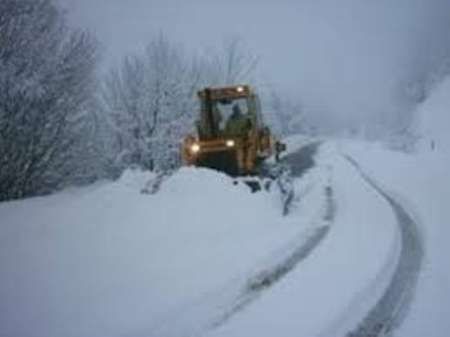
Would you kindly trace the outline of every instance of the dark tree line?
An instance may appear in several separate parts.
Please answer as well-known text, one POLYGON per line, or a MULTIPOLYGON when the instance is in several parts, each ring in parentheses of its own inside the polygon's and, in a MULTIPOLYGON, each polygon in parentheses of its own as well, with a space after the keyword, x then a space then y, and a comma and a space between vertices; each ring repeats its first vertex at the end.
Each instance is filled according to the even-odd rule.
POLYGON ((24 197, 48 192, 78 179, 83 170, 83 161, 90 151, 87 133, 89 125, 89 106, 95 86, 95 69, 97 58, 97 43, 88 33, 69 30, 63 14, 50 0, 1 0, 0 5, 0 201, 24 197))

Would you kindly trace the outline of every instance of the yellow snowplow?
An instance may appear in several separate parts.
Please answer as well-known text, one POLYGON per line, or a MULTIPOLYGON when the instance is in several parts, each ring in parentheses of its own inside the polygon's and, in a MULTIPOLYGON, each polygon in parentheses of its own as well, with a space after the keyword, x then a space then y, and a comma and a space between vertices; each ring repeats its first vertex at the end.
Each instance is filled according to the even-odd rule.
POLYGON ((238 85, 229 87, 211 88, 206 88, 198 92, 201 105, 200 116, 196 123, 196 134, 190 134, 184 140, 182 147, 183 160, 185 164, 211 168, 224 172, 232 176, 249 176, 259 175, 263 161, 273 155, 278 159, 280 153, 287 148, 284 144, 274 139, 269 128, 263 124, 260 101, 257 94, 247 85, 238 85))

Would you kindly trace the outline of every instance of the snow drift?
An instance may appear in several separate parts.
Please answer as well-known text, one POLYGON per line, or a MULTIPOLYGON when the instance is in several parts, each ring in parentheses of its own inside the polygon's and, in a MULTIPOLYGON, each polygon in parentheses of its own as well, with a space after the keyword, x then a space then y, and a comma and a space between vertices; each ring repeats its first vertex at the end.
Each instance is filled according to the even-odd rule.
POLYGON ((300 205, 292 217, 282 219, 280 201, 278 193, 251 193, 246 185, 235 186, 231 178, 223 174, 205 169, 183 168, 164 183, 157 195, 146 195, 138 192, 153 175, 136 171, 128 171, 116 183, 104 183, 85 188, 69 190, 51 196, 6 203, 0 205, 0 320, 0 336, 55 337, 105 336, 150 334, 153 329, 179 315, 180 308, 192 308, 199 299, 237 278, 244 278, 261 267, 270 256, 282 248, 293 238, 314 225, 312 219, 320 215, 320 193, 311 192, 307 212, 302 212, 300 205))

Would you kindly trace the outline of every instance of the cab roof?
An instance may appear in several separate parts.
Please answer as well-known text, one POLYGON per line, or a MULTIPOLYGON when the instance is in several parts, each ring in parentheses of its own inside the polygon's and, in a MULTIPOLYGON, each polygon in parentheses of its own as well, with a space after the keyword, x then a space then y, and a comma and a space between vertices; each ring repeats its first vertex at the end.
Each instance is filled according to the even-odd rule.
POLYGON ((209 97, 209 99, 214 100, 232 99, 245 98, 251 96, 251 89, 249 85, 234 85, 236 86, 218 87, 213 88, 209 87, 204 89, 198 92, 198 96, 202 99, 209 97))

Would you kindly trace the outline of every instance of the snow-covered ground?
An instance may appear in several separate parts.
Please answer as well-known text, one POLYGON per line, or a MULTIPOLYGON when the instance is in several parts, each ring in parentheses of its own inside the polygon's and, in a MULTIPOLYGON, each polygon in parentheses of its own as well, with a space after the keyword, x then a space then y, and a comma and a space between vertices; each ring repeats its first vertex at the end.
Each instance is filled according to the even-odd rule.
POLYGON ((437 86, 431 95, 418 109, 418 114, 421 121, 418 125, 423 136, 418 152, 410 155, 388 151, 379 144, 341 143, 341 151, 350 155, 373 177, 388 191, 398 199, 420 223, 425 249, 425 260, 420 275, 416 294, 409 313, 399 331, 398 336, 419 337, 446 337, 450 328, 450 265, 449 259, 450 215, 449 201, 450 197, 450 135, 448 131, 450 120, 450 76, 437 86))
MULTIPOLYGON (((332 145, 323 146, 316 159, 316 166, 294 183, 296 193, 290 215, 283 217, 281 197, 275 188, 270 192, 252 194, 246 186, 235 186, 226 175, 204 169, 182 169, 163 183, 156 195, 141 194, 140 190, 152 176, 146 173, 127 171, 119 181, 61 193, 52 196, 0 204, 1 226, 0 264, 2 276, 0 291, 2 316, 1 334, 7 336, 177 336, 206 334, 215 336, 272 335, 343 335, 359 322, 384 291, 395 268, 399 253, 398 234, 394 216, 380 195, 366 183, 332 145), (320 238, 309 251, 303 248, 312 237, 320 238), (264 282, 277 278, 277 272, 283 276, 271 285, 264 282), (322 236, 314 235, 323 228, 322 236)), ((291 148, 302 145, 303 141, 291 141, 291 148)))
POLYGON ((251 307, 228 324, 211 333, 212 336, 342 336, 358 323, 384 290, 393 271, 392 262, 398 258, 399 251, 395 219, 389 207, 375 191, 363 181, 350 165, 337 152, 333 146, 325 146, 317 160, 319 166, 331 167, 333 180, 332 184, 336 213, 328 235, 306 260, 276 285, 255 305, 251 307))
POLYGON ((85 189, 68 191, 51 196, 0 204, 2 232, 0 249, 2 280, 0 289, 2 318, 1 333, 6 336, 173 336, 196 335, 226 336, 259 335, 340 336, 355 327, 384 292, 394 271, 400 250, 395 217, 384 199, 364 181, 333 145, 324 145, 316 158, 316 166, 295 182, 296 197, 288 217, 282 217, 281 195, 276 191, 252 194, 246 186, 235 186, 226 175, 204 169, 182 169, 163 183, 156 195, 141 194, 140 190, 150 178, 150 174, 128 171, 118 182, 101 184, 85 189), (285 268, 319 228, 326 228, 316 246, 277 281, 265 286, 263 278, 285 268))
POLYGON ((304 180, 304 189, 308 189, 309 200, 296 207, 291 216, 282 218, 281 198, 277 192, 251 193, 246 185, 235 186, 229 177, 209 170, 184 168, 167 180, 156 195, 141 194, 140 190, 151 177, 147 174, 127 171, 118 182, 100 184, 87 188, 66 191, 52 196, 0 204, 0 336, 85 336, 146 335, 176 325, 177 319, 183 322, 183 310, 191 313, 187 325, 174 326, 186 329, 197 329, 210 322, 203 319, 204 311, 211 311, 212 305, 227 303, 248 279, 279 259, 321 221, 323 190, 320 186, 326 183, 325 173, 317 171, 304 180), (230 294, 223 297, 222 289, 230 294))
POLYGON ((183 169, 167 180, 156 195, 141 194, 140 190, 151 177, 147 174, 128 171, 119 181, 61 193, 52 196, 0 204, 1 228, 0 263, 2 278, 0 290, 1 336, 181 336, 185 335, 236 336, 343 336, 360 322, 385 291, 395 270, 400 251, 399 230, 392 210, 379 193, 368 185, 341 153, 350 154, 389 191, 409 198, 408 210, 423 210, 416 215, 423 226, 429 222, 425 218, 432 215, 431 227, 426 226, 427 262, 419 282, 419 292, 401 332, 406 336, 423 336, 425 331, 435 331, 428 336, 443 336, 447 303, 439 304, 448 292, 448 272, 445 268, 445 233, 440 225, 445 222, 445 198, 448 188, 439 179, 446 171, 428 158, 429 165, 437 170, 431 173, 418 164, 419 158, 402 156, 372 145, 345 143, 323 145, 316 159, 317 165, 295 184, 297 195, 291 214, 282 218, 280 196, 276 191, 251 194, 246 186, 234 186, 230 178, 219 173, 203 169, 183 169), (283 261, 318 228, 328 227, 327 233, 311 253, 280 280, 246 302, 245 289, 252 280, 283 261), (331 191, 333 209, 326 222, 326 187, 331 191), (382 170, 375 164, 386 160, 390 163, 382 170), (433 194, 424 193, 424 178, 433 194), (415 185, 410 183, 410 177, 417 177, 415 185), (411 167, 422 167, 414 172, 411 167))
MULTIPOLYGON (((167 179, 156 194, 142 194, 141 190, 154 175, 145 172, 127 171, 118 182, 104 182, 85 188, 69 190, 49 196, 0 204, 0 337, 195 336, 351 336, 363 336, 368 317, 372 319, 380 308, 392 311, 393 322, 373 322, 371 329, 377 329, 376 337, 389 328, 399 337, 444 337, 450 329, 450 266, 448 259, 450 180, 450 156, 446 146, 450 138, 441 126, 450 105, 449 80, 443 82, 419 109, 425 136, 419 153, 408 155, 390 151, 381 145, 350 141, 326 142, 321 145, 315 158, 316 165, 294 181, 295 196, 289 215, 283 216, 283 198, 275 187, 269 192, 251 193, 246 185, 234 185, 232 179, 220 173, 205 169, 183 168, 167 179), (402 281, 402 274, 419 267, 417 288, 414 272, 402 281), (409 229, 414 236, 406 248, 405 233, 409 229), (414 260, 404 262, 408 254, 414 260)), ((300 136, 287 140, 291 152, 310 142, 300 136)))
POLYGON ((425 247, 425 260, 420 275, 415 297, 409 314, 401 327, 397 336, 417 337, 422 336, 445 337, 450 328, 450 323, 448 319, 450 315, 450 264, 448 260, 449 250, 448 239, 450 235, 450 210, 447 205, 450 198, 450 182, 449 178, 450 166, 449 158, 437 153, 426 153, 414 156, 401 154, 388 151, 381 146, 370 144, 348 144, 342 145, 342 150, 353 157, 369 174, 377 180, 382 187, 396 197, 408 210, 420 224, 425 247))

